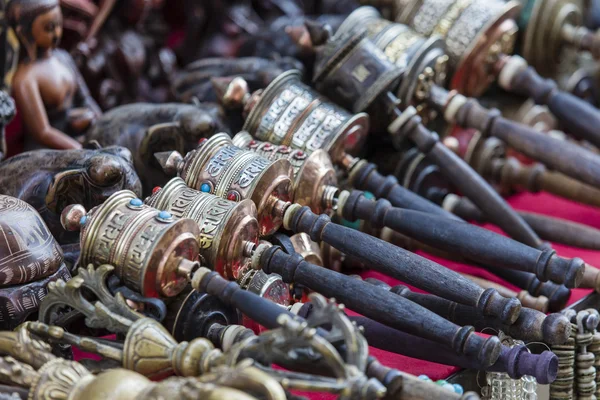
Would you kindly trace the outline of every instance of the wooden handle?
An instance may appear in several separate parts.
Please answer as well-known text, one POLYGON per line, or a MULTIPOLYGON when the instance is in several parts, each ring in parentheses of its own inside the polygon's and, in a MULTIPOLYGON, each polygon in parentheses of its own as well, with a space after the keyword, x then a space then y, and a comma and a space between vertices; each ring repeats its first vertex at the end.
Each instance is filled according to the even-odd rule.
POLYGON ((215 272, 211 272, 204 275, 200 281, 193 285, 197 291, 204 292, 214 296, 218 298, 225 303, 238 309, 248 317, 263 326, 270 329, 279 327, 277 320, 281 314, 285 314, 293 318, 294 314, 277 304, 251 292, 241 289, 237 283, 228 281, 215 272))
MULTIPOLYGON (((523 243, 530 245, 536 241, 537 237, 533 231, 489 184, 463 160, 439 141, 439 137, 423 126, 419 115, 412 115, 398 128, 393 132, 393 136, 407 136, 414 142, 419 150, 428 156, 430 160, 441 168, 441 172, 467 197, 477 205, 491 222, 500 227, 513 238, 523 243)), ((407 118, 399 114, 398 119, 407 118)))
POLYGON ((334 297, 351 309, 388 326, 445 344, 457 352, 477 359, 485 365, 491 365, 496 361, 500 351, 500 344, 498 340, 485 339, 474 334, 472 327, 459 327, 412 302, 400 298, 389 291, 325 268, 310 264, 297 254, 291 255, 286 253, 278 247, 272 247, 264 252, 259 260, 264 272, 280 274, 285 282, 301 284, 327 297, 334 297), (368 302, 363 300, 369 298, 368 302))
POLYGON ((575 136, 588 141, 596 146, 600 146, 600 110, 581 99, 558 89, 556 83, 552 80, 541 77, 532 67, 522 68, 510 72, 513 63, 510 59, 506 64, 507 69, 500 72, 507 82, 505 86, 513 92, 530 97, 538 104, 547 106, 567 130, 575 136))
POLYGON ((552 280, 557 283, 563 283, 568 287, 577 287, 582 278, 585 267, 583 260, 576 258, 568 260, 557 256, 555 251, 550 248, 539 250, 488 230, 463 222, 459 222, 420 212, 392 207, 389 201, 382 199, 375 201, 365 198, 363 192, 353 191, 342 206, 343 217, 348 220, 366 219, 376 227, 388 227, 428 245, 452 253, 457 253, 468 259, 493 266, 514 269, 534 273, 542 281, 552 280))
POLYGON ((542 282, 533 274, 520 271, 484 266, 488 270, 496 275, 518 287, 527 290, 533 296, 546 296, 549 300, 549 312, 557 312, 564 309, 571 295, 571 291, 563 285, 559 285, 551 282, 542 282))
POLYGON ((530 295, 527 291, 523 290, 518 293, 497 283, 472 275, 462 273, 460 274, 471 280, 483 288, 495 288, 499 293, 505 297, 517 297, 523 306, 534 309, 543 313, 548 313, 549 301, 545 296, 535 297, 530 295))
POLYGON ((546 351, 539 355, 530 353, 525 346, 517 346, 510 348, 503 345, 499 358, 494 364, 486 368, 481 366, 478 362, 457 354, 447 347, 435 342, 408 334, 391 328, 364 317, 357 317, 349 318, 364 328, 363 334, 371 346, 390 352, 401 354, 410 357, 447 365, 459 366, 463 368, 507 373, 512 379, 518 379, 525 375, 533 375, 540 384, 547 384, 553 382, 556 378, 558 370, 558 365, 555 354, 550 351, 546 351))
MULTIPOLYGON (((600 157, 593 153, 575 144, 546 135, 524 125, 502 118, 498 110, 489 110, 483 107, 474 99, 466 99, 458 95, 454 97, 465 101, 460 107, 456 115, 456 120, 459 125, 479 130, 483 135, 496 137, 502 140, 509 146, 529 157, 541 162, 548 167, 554 170, 559 171, 568 176, 598 188, 600 187, 600 157)), ((486 210, 476 203, 486 215, 486 210)))
MULTIPOLYGON (((589 226, 570 221, 539 214, 519 210, 519 214, 538 235, 542 239, 550 242, 563 244, 586 249, 600 250, 600 230, 589 226)), ((464 220, 482 223, 486 222, 482 213, 469 199, 462 197, 457 200, 452 202, 450 211, 454 212, 464 220)), ((542 246, 536 246, 537 249, 542 246)))
POLYGON ((378 172, 376 165, 365 161, 361 161, 355 167, 351 169, 350 176, 351 184, 358 189, 368 191, 372 193, 378 198, 386 198, 395 206, 429 213, 452 219, 459 219, 455 215, 443 209, 434 203, 405 188, 398 183, 396 177, 389 175, 385 177, 378 172))
POLYGON ((570 334, 571 323, 564 315, 555 313, 547 316, 539 311, 523 307, 516 322, 511 325, 507 325, 496 319, 483 316, 478 310, 472 307, 452 302, 434 295, 415 293, 404 286, 397 286, 390 289, 390 291, 408 299, 459 325, 472 324, 479 332, 487 327, 501 330, 515 338, 527 341, 543 341, 550 344, 562 344, 566 342, 570 334))
POLYGON ((448 299, 470 305, 478 308, 486 315, 497 317, 510 324, 517 319, 521 304, 515 299, 508 299, 501 296, 493 289, 484 290, 455 272, 431 261, 374 237, 352 229, 332 223, 327 215, 316 215, 307 207, 302 207, 294 210, 291 219, 288 214, 293 206, 286 213, 285 219, 291 223, 285 227, 296 233, 303 232, 309 234, 312 240, 318 242, 325 242, 345 254, 358 258, 372 269, 448 299))

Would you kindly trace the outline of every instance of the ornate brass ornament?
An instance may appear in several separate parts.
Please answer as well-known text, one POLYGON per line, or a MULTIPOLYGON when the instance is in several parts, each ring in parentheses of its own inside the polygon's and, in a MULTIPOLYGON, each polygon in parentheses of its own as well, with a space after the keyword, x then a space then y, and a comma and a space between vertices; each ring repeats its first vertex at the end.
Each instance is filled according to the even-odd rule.
MULTIPOLYGON (((177 343, 161 325, 128 309, 121 295, 111 296, 105 286, 105 279, 113 268, 105 265, 95 270, 91 266, 86 270, 80 269, 79 274, 71 282, 54 284, 40 316, 43 321, 52 316, 52 311, 67 304, 86 315, 86 323, 95 326, 101 325, 126 335, 123 345, 104 342, 71 334, 58 327, 49 326, 42 323, 31 323, 27 328, 36 334, 54 341, 76 345, 86 351, 97 353, 108 359, 119 362, 123 367, 155 379, 167 375, 196 376, 213 373, 218 374, 224 367, 239 368, 248 362, 243 360, 249 356, 261 361, 251 363, 266 372, 287 389, 297 389, 332 392, 340 395, 342 399, 368 399, 381 397, 386 391, 378 381, 368 379, 363 375, 367 365, 368 345, 358 330, 342 312, 342 307, 317 295, 311 297, 314 307, 313 315, 305 322, 296 321, 283 314, 278 320, 280 328, 249 336, 245 330, 231 326, 224 329, 220 339, 224 345, 223 352, 216 350, 207 339, 197 338, 189 342, 177 343), (267 367, 272 363, 291 366, 304 361, 328 370, 325 376, 277 370, 267 367), (81 294, 84 287, 97 295, 97 301, 93 305, 81 294), (346 354, 343 358, 332 344, 342 342, 346 345, 346 354), (317 333, 317 328, 323 325, 330 325, 325 337, 317 333), (327 378, 331 373, 335 378, 327 378)), ((222 381, 241 389, 253 391, 239 382, 229 381, 223 377, 222 381)), ((260 393, 265 394, 270 386, 263 380, 260 393)))

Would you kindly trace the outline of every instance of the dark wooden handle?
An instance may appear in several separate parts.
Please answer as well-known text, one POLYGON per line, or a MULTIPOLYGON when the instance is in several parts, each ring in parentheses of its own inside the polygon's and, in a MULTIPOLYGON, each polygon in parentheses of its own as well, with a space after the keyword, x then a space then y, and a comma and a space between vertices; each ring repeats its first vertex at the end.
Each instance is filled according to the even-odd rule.
MULTIPOLYGON (((584 249, 600 250, 600 230, 586 225, 573 222, 540 214, 523 211, 519 211, 519 214, 536 233, 542 239, 550 242, 563 244, 584 249)), ((474 221, 480 223, 486 222, 480 210, 468 199, 463 197, 458 201, 454 203, 451 211, 455 213, 463 219, 469 221, 474 221)))
MULTIPOLYGON (((573 143, 555 138, 526 126, 501 117, 498 110, 489 110, 483 107, 474 99, 469 99, 459 110, 456 116, 457 123, 462 126, 477 129, 485 135, 497 137, 502 140, 509 146, 531 158, 541 162, 552 170, 559 171, 568 176, 598 188, 600 184, 600 156, 593 153, 573 143)), ((486 215, 486 210, 476 203, 486 215)))
POLYGON ((531 354, 525 346, 517 346, 510 348, 503 345, 498 360, 492 365, 488 367, 483 367, 476 361, 455 353, 449 348, 438 343, 393 329, 364 317, 357 316, 349 318, 364 328, 364 335, 370 345, 383 350, 404 355, 410 357, 447 365, 459 366, 463 368, 507 373, 512 379, 518 379, 525 375, 534 376, 539 384, 547 384, 553 382, 556 378, 558 370, 557 356, 550 351, 546 351, 541 354, 531 354))
POLYGON ((516 73, 513 78, 510 87, 513 91, 531 98, 538 104, 547 106, 550 110, 560 121, 565 126, 567 131, 577 137, 588 141, 596 146, 600 146, 600 110, 582 99, 558 89, 556 83, 552 80, 541 77, 531 66, 516 73))
POLYGON ((438 136, 430 131, 422 125, 420 117, 415 115, 400 127, 400 133, 410 137, 420 151, 427 155, 429 159, 440 167, 441 171, 463 194, 474 202, 483 212, 490 221, 501 228, 511 237, 523 243, 530 245, 538 239, 535 233, 488 183, 463 160, 440 142, 438 136))
POLYGON ((393 328, 398 329, 445 344, 457 352, 477 359, 484 365, 491 365, 496 361, 500 351, 499 339, 485 339, 474 334, 472 327, 460 327, 410 301, 403 299, 384 289, 325 268, 308 263, 298 254, 291 255, 276 247, 272 247, 264 252, 260 259, 261 266, 266 273, 277 273, 288 283, 299 283, 327 297, 334 297, 352 310, 393 328), (370 301, 363 301, 366 297, 370 301))
POLYGON ((343 205, 343 217, 349 220, 366 219, 376 227, 387 227, 433 247, 452 253, 456 253, 468 259, 498 267, 514 269, 535 273, 538 278, 543 281, 551 280, 557 283, 563 283, 568 287, 577 287, 582 279, 585 266, 584 261, 578 258, 568 260, 557 256, 555 251, 549 248, 538 250, 506 237, 465 222, 460 222, 417 211, 395 208, 385 199, 374 201, 366 198, 363 192, 353 191, 343 205))
POLYGON ((277 320, 281 314, 285 314, 293 318, 293 314, 281 306, 271 301, 253 293, 242 289, 234 282, 228 281, 215 272, 211 272, 205 275, 199 283, 197 290, 215 296, 225 303, 238 309, 248 317, 263 326, 270 329, 279 327, 277 320))
POLYGON ((511 325, 507 325, 496 319, 485 317, 475 308, 446 300, 434 295, 415 293, 411 291, 405 286, 397 286, 390 289, 390 291, 408 299, 459 325, 471 324, 480 331, 488 327, 501 330, 515 338, 527 341, 543 341, 550 344, 564 344, 570 336, 571 323, 563 314, 552 314, 548 316, 538 311, 523 307, 516 322, 511 325))
POLYGON ((523 188, 531 192, 538 192, 543 191, 551 193, 561 197, 585 204, 600 207, 600 190, 577 180, 560 173, 547 170, 542 164, 524 165, 517 159, 511 157, 505 160, 501 160, 502 165, 496 168, 496 181, 508 187, 515 189, 523 188))
POLYGON ((532 296, 546 296, 549 300, 549 312, 557 312, 563 309, 566 305, 571 295, 571 291, 563 285, 559 285, 551 282, 542 282, 533 274, 520 271, 484 266, 488 270, 496 275, 520 288, 527 290, 532 296))
POLYGON ((352 170, 350 175, 353 186, 360 190, 368 191, 374 194, 378 198, 387 198, 394 206, 409 209, 425 212, 452 219, 458 219, 458 217, 440 207, 434 203, 400 185, 395 177, 391 175, 385 177, 378 172, 375 164, 363 162, 359 162, 352 170))
POLYGON ((438 264, 379 239, 355 230, 333 223, 327 215, 316 215, 307 207, 302 207, 293 214, 289 228, 296 233, 303 232, 309 234, 312 240, 318 242, 325 242, 345 254, 359 259, 372 269, 448 299, 470 305, 478 308, 486 315, 497 317, 510 324, 517 319, 520 308, 520 302, 516 299, 508 299, 501 296, 493 289, 484 290, 459 274, 438 264))

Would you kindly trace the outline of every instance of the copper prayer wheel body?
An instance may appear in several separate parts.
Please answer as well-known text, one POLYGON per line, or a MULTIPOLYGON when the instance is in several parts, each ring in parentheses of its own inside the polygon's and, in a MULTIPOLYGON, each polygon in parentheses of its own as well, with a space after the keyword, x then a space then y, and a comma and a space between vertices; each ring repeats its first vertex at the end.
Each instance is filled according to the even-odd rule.
POLYGON ((217 134, 199 145, 196 149, 187 154, 185 158, 180 162, 178 168, 180 176, 189 187, 235 202, 250 198, 257 207, 261 235, 267 235, 277 230, 282 223, 283 203, 291 201, 293 197, 293 171, 290 162, 285 159, 271 161, 254 152, 235 146, 227 134, 217 134))
POLYGON ((250 150, 272 161, 283 159, 288 160, 292 166, 294 174, 294 201, 303 206, 309 206, 316 213, 321 213, 331 208, 334 195, 336 191, 337 181, 336 174, 331 160, 326 151, 318 149, 309 154, 305 151, 292 149, 285 145, 274 145, 268 142, 263 142, 256 140, 247 132, 239 132, 233 139, 233 143, 238 147, 250 150))
POLYGON ((146 204, 158 209, 167 211, 177 218, 188 218, 194 220, 198 224, 199 230, 198 240, 200 254, 205 264, 226 278, 236 280, 240 277, 241 269, 247 265, 249 260, 245 253, 246 245, 258 244, 259 226, 256 217, 256 207, 251 200, 243 200, 239 202, 234 202, 189 188, 181 178, 174 178, 162 188, 145 200, 146 204))
POLYGON ((354 154, 361 148, 368 132, 368 116, 363 113, 352 115, 319 94, 310 87, 301 82, 301 73, 296 70, 290 70, 280 75, 263 91, 257 103, 253 105, 244 125, 243 129, 259 140, 266 141, 276 145, 283 145, 309 153, 322 149, 328 152, 333 160, 338 160, 346 153, 354 154))
POLYGON ((82 226, 81 235, 81 252, 80 265, 92 264, 96 266, 108 263, 116 268, 116 273, 125 285, 148 297, 164 296, 169 297, 176 295, 184 289, 188 282, 188 277, 182 266, 189 267, 190 263, 198 260, 199 252, 197 237, 201 236, 197 223, 190 219, 177 219, 169 212, 161 211, 146 205, 131 191, 124 190, 114 194, 106 202, 92 210, 80 220, 82 226))
POLYGON ((418 33, 427 37, 434 35, 442 37, 445 42, 452 75, 450 87, 468 96, 480 96, 495 78, 493 68, 496 55, 513 53, 518 28, 515 19, 519 11, 519 3, 515 1, 487 0, 397 0, 395 16, 397 22, 407 24, 418 33))

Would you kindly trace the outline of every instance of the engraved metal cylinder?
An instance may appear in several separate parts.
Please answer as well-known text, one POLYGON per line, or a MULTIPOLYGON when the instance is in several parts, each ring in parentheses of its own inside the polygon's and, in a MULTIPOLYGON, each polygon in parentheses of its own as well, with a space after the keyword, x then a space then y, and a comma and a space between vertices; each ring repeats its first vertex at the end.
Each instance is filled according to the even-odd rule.
POLYGON ((443 37, 445 43, 452 75, 450 87, 468 96, 480 96, 495 78, 493 68, 495 56, 501 53, 508 54, 513 53, 518 28, 515 21, 520 7, 517 1, 491 0, 397 0, 396 22, 407 24, 418 33, 427 37, 434 35, 443 37))
POLYGON ((552 351, 558 356, 558 375, 555 381, 550 386, 550 400, 559 400, 572 399, 575 380, 575 337, 577 330, 577 326, 572 323, 571 335, 565 344, 552 346, 552 351))
POLYGON ((280 75, 263 91, 259 100, 252 108, 242 128, 258 139, 278 145, 283 145, 309 153, 321 149, 327 151, 336 162, 346 153, 353 154, 357 152, 364 143, 369 127, 368 117, 365 113, 351 114, 322 96, 313 89, 300 81, 301 75, 298 70, 289 70, 280 75))
POLYGON ((394 23, 384 19, 374 7, 360 7, 348 16, 338 29, 337 34, 343 35, 358 29, 366 28, 368 37, 387 57, 397 67, 404 72, 396 93, 397 97, 405 104, 417 107, 418 112, 423 106, 423 102, 429 95, 429 90, 432 84, 446 86, 448 56, 445 53, 443 40, 436 36, 429 38, 421 35, 406 25, 399 23, 394 23))
POLYGON ((281 203, 291 201, 293 197, 293 170, 289 161, 285 159, 271 161, 254 152, 240 148, 234 145, 229 136, 225 134, 218 134, 201 143, 196 149, 187 154, 179 167, 179 173, 181 177, 189 187, 235 202, 247 199, 251 199, 257 207, 261 235, 267 235, 274 232, 281 226, 283 210, 281 210, 281 203))
POLYGON ((521 54, 541 75, 554 77, 559 70, 558 66, 566 60, 571 63, 575 54, 564 53, 569 49, 564 40, 563 30, 566 25, 579 26, 583 25, 583 5, 581 0, 520 0, 523 9, 518 20, 519 28, 522 32, 521 54))
POLYGON ((188 277, 180 272, 179 268, 183 260, 198 261, 199 251, 197 238, 200 234, 198 226, 192 219, 175 219, 170 213, 145 205, 132 191, 124 190, 112 195, 105 203, 93 209, 86 215, 81 232, 81 252, 80 265, 85 266, 89 264, 96 265, 109 264, 114 266, 116 273, 124 284, 148 297, 164 296, 169 297, 176 295, 184 289, 188 282, 188 277))
POLYGON ((320 214, 331 208, 331 196, 327 196, 329 187, 337 187, 337 177, 331 159, 326 151, 318 149, 309 154, 301 150, 295 150, 285 145, 274 145, 268 142, 263 142, 256 140, 247 132, 239 132, 233 139, 233 143, 238 147, 252 151, 272 161, 280 159, 287 159, 292 166, 294 173, 294 201, 303 206, 309 206, 313 212, 320 214))
POLYGON ((197 222, 200 231, 198 238, 200 254, 205 264, 229 279, 238 279, 241 269, 248 264, 249 259, 245 254, 245 246, 249 243, 258 244, 259 226, 256 217, 256 207, 251 200, 244 200, 240 202, 234 202, 189 188, 181 178, 173 178, 163 187, 145 200, 146 204, 158 209, 168 211, 177 218, 189 218, 197 222))
POLYGON ((376 45, 369 40, 365 30, 358 31, 348 30, 335 35, 322 46, 318 50, 313 80, 319 91, 336 100, 340 105, 351 110, 356 113, 369 109, 376 101, 378 97, 395 88, 404 71, 394 65, 376 45))

